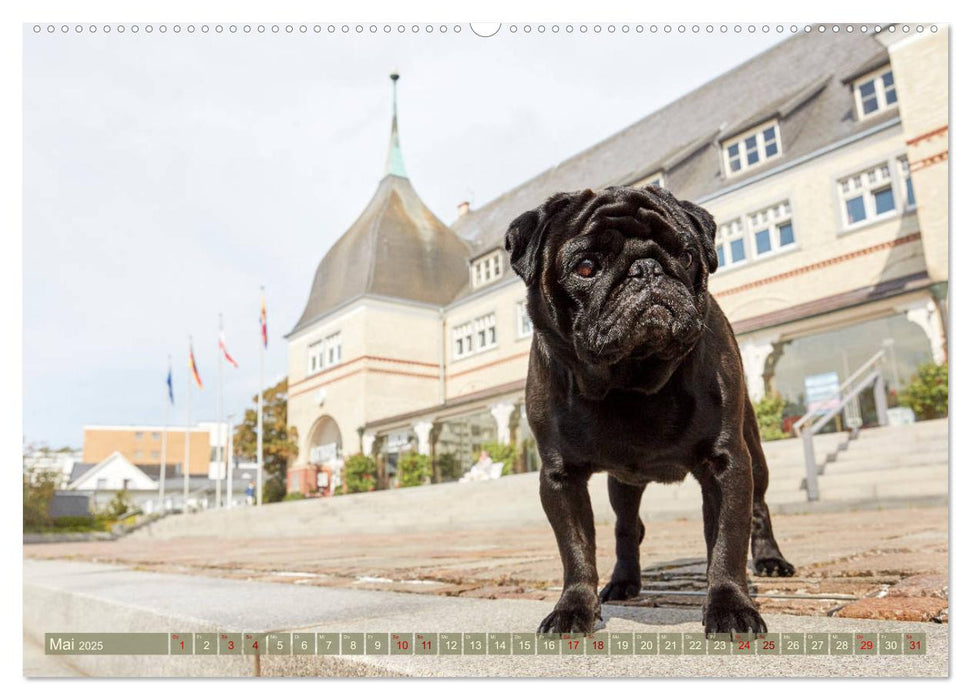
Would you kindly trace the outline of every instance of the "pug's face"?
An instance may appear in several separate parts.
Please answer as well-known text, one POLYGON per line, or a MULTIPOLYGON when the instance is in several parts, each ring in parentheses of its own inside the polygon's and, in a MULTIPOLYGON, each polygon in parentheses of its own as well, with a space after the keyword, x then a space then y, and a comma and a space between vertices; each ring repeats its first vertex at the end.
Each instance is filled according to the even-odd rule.
POLYGON ((707 211, 691 203, 678 201, 665 189, 650 186, 645 188, 610 188, 596 192, 590 190, 556 195, 537 209, 525 213, 511 224, 505 241, 512 265, 530 289, 529 309, 534 325, 555 347, 571 355, 590 377, 608 378, 633 363, 655 360, 669 363, 685 356, 701 337, 708 309, 707 278, 718 265, 713 241, 715 225, 707 211))

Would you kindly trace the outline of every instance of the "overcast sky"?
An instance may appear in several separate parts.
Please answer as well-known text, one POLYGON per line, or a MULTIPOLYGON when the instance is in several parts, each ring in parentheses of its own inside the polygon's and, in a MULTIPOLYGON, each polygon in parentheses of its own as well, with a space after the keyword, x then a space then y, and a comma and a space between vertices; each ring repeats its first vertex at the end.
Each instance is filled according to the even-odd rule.
POLYGON ((266 285, 270 336, 266 364, 267 385, 286 375, 285 335, 301 314, 318 261, 367 204, 382 174, 390 121, 390 69, 399 69, 399 125, 406 168, 420 196, 444 222, 453 222, 457 203, 471 198, 474 208, 637 120, 781 40, 778 34, 657 35, 629 33, 501 33, 489 39, 473 36, 466 26, 460 34, 383 35, 300 34, 186 33, 36 34, 24 28, 24 432, 27 440, 80 447, 85 424, 160 424, 164 415, 166 356, 172 355, 177 403, 169 421, 185 423, 187 336, 192 334, 205 391, 192 390, 192 421, 215 419, 217 314, 223 313, 228 346, 241 368, 223 367, 225 412, 240 414, 257 390, 259 285, 266 285))

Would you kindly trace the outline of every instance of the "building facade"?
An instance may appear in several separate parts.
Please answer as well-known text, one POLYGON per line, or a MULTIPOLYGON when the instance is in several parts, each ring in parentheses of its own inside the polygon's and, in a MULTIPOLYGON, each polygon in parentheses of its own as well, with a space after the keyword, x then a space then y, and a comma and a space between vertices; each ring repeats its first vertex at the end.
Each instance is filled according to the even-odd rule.
MULTIPOLYGON (((169 427, 166 431, 160 426, 85 426, 81 462, 89 464, 100 463, 117 452, 134 465, 160 467, 162 459, 162 438, 164 432, 166 445, 165 454, 166 467, 171 475, 183 475, 182 466, 185 461, 185 441, 186 429, 182 427, 169 427)), ((216 424, 203 424, 189 430, 189 451, 188 462, 190 475, 210 475, 210 462, 215 450, 220 448, 219 443, 214 443, 214 436, 220 433, 212 428, 216 424)))
MULTIPOLYGON (((516 444, 519 471, 537 466, 522 403, 532 328, 524 308, 525 288, 509 267, 502 239, 509 222, 556 192, 616 185, 660 185, 709 209, 717 222, 718 271, 710 278, 710 289, 732 323, 743 356, 748 390, 754 401, 778 391, 792 416, 806 412, 806 379, 835 371, 842 380, 882 349, 890 391, 899 391, 922 361, 946 362, 948 255, 948 29, 916 34, 885 28, 878 32, 811 32, 791 38, 479 208, 460 205, 458 219, 446 227, 422 203, 404 172, 395 114, 385 175, 364 214, 322 259, 303 316, 289 336, 289 422, 299 430, 300 450, 290 473, 327 467, 339 475, 343 457, 360 451, 378 458, 386 483, 393 484, 397 457, 409 449, 433 456, 435 480, 454 476, 453 463, 469 466, 484 445, 516 444)), ((863 424, 873 419, 872 397, 858 408, 863 424)))

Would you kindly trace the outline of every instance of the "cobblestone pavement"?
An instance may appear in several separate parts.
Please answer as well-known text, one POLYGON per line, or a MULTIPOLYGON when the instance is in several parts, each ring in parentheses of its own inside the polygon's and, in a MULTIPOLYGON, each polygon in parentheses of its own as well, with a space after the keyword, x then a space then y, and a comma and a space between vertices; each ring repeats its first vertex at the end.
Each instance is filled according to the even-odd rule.
MULTIPOLYGON (((297 538, 198 537, 162 540, 124 539, 115 541, 24 545, 24 558, 54 558, 127 564, 138 569, 319 586, 396 591, 454 596, 555 600, 559 594, 561 567, 551 529, 533 528, 328 537, 327 533, 297 538)), ((797 576, 787 579, 750 576, 751 589, 763 612, 819 616, 947 622, 948 523, 946 506, 922 508, 774 516, 775 530, 783 552, 797 567, 797 576)), ((704 543, 700 519, 649 524, 642 550, 643 594, 628 605, 654 607, 701 607, 704 591, 704 543)), ((609 578, 614 542, 611 527, 598 527, 598 565, 602 583, 609 578)))

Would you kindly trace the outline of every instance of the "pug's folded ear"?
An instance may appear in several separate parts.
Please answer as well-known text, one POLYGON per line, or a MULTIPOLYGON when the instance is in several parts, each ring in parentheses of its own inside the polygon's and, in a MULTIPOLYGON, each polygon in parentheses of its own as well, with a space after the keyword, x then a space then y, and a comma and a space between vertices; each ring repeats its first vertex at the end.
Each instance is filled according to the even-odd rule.
POLYGON ((716 232, 716 226, 712 215, 705 209, 692 202, 684 200, 678 200, 678 204, 692 223, 701 244, 709 274, 714 272, 718 266, 718 258, 714 243, 716 232))
POLYGON ((538 269, 542 234, 540 230, 541 217, 537 210, 530 210, 517 217, 509 226, 504 239, 505 248, 509 255, 512 268, 524 281, 527 286, 531 286, 536 276, 538 269))

